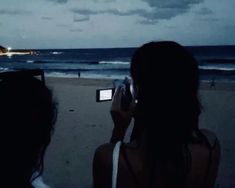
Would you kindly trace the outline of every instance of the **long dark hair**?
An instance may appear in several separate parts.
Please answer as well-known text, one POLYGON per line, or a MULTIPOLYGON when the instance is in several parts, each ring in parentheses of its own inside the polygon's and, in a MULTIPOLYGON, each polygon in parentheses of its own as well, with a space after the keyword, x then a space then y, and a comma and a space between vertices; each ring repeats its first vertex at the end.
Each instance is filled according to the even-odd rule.
POLYGON ((43 82, 31 76, 21 76, 19 77, 12 77, 6 78, 0 81, 0 113, 1 135, 1 139, 4 144, 4 150, 3 148, 4 157, 2 156, 6 164, 6 168, 2 168, 7 171, 5 173, 6 178, 15 178, 11 181, 21 182, 23 184, 16 186, 30 187, 33 173, 37 171, 39 176, 43 172, 44 156, 47 146, 49 145, 54 128, 54 124, 56 119, 56 102, 54 102, 51 91, 45 86, 43 82))
POLYGON ((197 95, 199 80, 198 68, 197 62, 187 49, 175 42, 169 41, 164 41, 160 42, 150 42, 137 49, 132 58, 131 67, 131 75, 136 86, 138 103, 137 102, 135 117, 135 128, 140 126, 144 127, 144 132, 146 144, 146 160, 149 167, 150 187, 154 186, 154 178, 158 173, 162 178, 162 183, 165 187, 170 188, 184 187, 187 175, 190 169, 191 159, 187 144, 195 139, 193 133, 200 135, 198 127, 198 118, 200 114, 200 104, 197 95))

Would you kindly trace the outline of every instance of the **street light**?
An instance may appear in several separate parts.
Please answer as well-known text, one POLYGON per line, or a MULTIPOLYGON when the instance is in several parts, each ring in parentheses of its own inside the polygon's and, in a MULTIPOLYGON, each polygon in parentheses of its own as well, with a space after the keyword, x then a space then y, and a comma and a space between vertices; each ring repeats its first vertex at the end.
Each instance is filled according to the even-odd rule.
POLYGON ((7 48, 8 52, 13 48, 9 47, 7 48))

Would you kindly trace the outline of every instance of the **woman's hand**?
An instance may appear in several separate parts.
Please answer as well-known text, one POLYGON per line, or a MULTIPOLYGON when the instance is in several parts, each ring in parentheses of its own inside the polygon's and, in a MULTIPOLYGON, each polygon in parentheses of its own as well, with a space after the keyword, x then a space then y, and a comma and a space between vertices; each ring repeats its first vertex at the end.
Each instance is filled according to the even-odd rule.
POLYGON ((115 126, 121 126, 128 127, 131 121, 133 114, 133 105, 131 104, 128 110, 123 110, 121 105, 122 99, 123 94, 124 96, 125 90, 125 86, 123 83, 116 88, 113 98, 110 112, 115 126))
MULTIPOLYGON (((114 93, 112 104, 110 112, 114 123, 114 127, 113 132, 111 139, 111 142, 115 142, 119 140, 123 140, 124 137, 127 129, 131 122, 132 116, 133 118, 135 104, 134 101, 133 97, 129 96, 131 100, 131 101, 130 105, 127 105, 128 108, 124 110, 123 108, 122 110, 122 103, 123 97, 127 88, 126 89, 126 85, 123 83, 116 87, 116 89, 114 93)), ((124 83, 131 83, 131 80, 127 78, 126 77, 124 83)))

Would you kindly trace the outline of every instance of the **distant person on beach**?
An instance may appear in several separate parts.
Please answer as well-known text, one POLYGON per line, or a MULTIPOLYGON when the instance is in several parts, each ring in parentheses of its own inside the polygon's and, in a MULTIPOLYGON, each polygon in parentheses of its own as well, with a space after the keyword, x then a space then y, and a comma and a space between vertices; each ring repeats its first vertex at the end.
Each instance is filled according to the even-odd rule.
POLYGON ((133 89, 132 93, 133 101, 126 112, 121 107, 121 102, 126 88, 122 86, 118 87, 115 92, 111 108, 111 115, 114 123, 114 127, 111 138, 110 143, 105 144, 98 147, 95 153, 93 164, 93 180, 94 188, 214 188, 217 175, 220 158, 220 147, 219 142, 215 134, 208 130, 199 129, 200 104, 197 96, 199 81, 198 69, 196 60, 184 47, 175 42, 168 41, 152 42, 145 44, 136 50, 132 58, 130 71, 132 79, 133 89), (134 120, 134 126, 129 143, 124 143, 123 140, 127 129, 132 119, 134 120))
POLYGON ((2 145, 1 150, 1 171, 2 169, 1 178, 1 187, 14 188, 32 188, 36 185, 35 187, 47 187, 43 183, 40 175, 42 174, 44 167, 44 155, 50 142, 56 118, 56 108, 53 100, 51 91, 46 87, 42 81, 32 76, 20 74, 10 74, 9 76, 2 78, 2 73, 0 73, 0 107, 1 141, 2 145))
POLYGON ((80 78, 81 74, 79 70, 78 73, 78 78, 80 78))

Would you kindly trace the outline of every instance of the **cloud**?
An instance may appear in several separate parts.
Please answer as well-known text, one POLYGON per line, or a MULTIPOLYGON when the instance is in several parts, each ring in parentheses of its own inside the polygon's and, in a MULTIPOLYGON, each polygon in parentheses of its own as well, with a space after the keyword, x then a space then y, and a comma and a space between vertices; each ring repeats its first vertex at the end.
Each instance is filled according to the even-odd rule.
MULTIPOLYGON (((88 9, 79 9, 75 8, 71 9, 72 12, 81 15, 86 15, 86 16, 102 14, 110 14, 120 16, 129 16, 136 15, 141 17, 142 19, 138 21, 139 23, 144 24, 154 24, 158 22, 158 20, 166 19, 170 19, 178 15, 180 15, 186 13, 190 10, 193 5, 202 3, 205 0, 167 0, 169 1, 163 0, 141 0, 148 4, 150 8, 150 10, 144 9, 134 9, 126 11, 121 11, 117 9, 96 10, 88 9)), ((211 13, 210 9, 205 8, 201 10, 201 13, 207 14, 211 13)), ((94 0, 97 1, 98 3, 98 0, 94 0)))
POLYGON ((204 7, 202 8, 199 10, 194 12, 197 14, 202 15, 209 15, 213 14, 213 11, 210 9, 206 7, 204 7))
POLYGON ((75 17, 74 15, 73 21, 76 22, 80 22, 89 21, 90 20, 90 16, 88 15, 86 15, 82 17, 75 17))
POLYGON ((70 10, 72 11, 72 12, 77 14, 89 16, 90 15, 107 14, 111 14, 121 16, 127 16, 136 15, 147 16, 149 14, 146 10, 142 9, 138 9, 126 11, 124 12, 120 11, 117 9, 98 10, 84 9, 80 9, 74 8, 70 10))
POLYGON ((192 6, 190 5, 202 3, 205 0, 166 0, 168 1, 164 0, 141 0, 149 4, 150 7, 163 9, 167 8, 174 9, 188 9, 192 6))
POLYGON ((71 12, 82 15, 93 15, 100 14, 104 11, 96 11, 88 9, 83 9, 73 8, 72 7, 71 12))
POLYGON ((151 14, 146 15, 144 18, 145 22, 149 22, 147 21, 154 23, 155 20, 156 22, 161 19, 170 19, 176 16, 186 13, 190 10, 193 5, 202 3, 204 0, 162 0, 141 0, 147 3, 153 10, 153 13, 151 14))
MULTIPOLYGON (((157 11, 153 10, 152 11, 148 11, 144 9, 136 9, 123 12, 118 10, 118 9, 97 10, 83 9, 78 9, 74 8, 70 10, 72 11, 72 12, 77 14, 89 16, 91 15, 106 14, 110 14, 120 16, 129 16, 136 15, 142 17, 143 19, 139 21, 139 23, 148 24, 152 24, 156 23, 159 19, 169 19, 179 14, 179 11, 176 9, 169 8, 159 9, 157 11)), ((181 10, 181 12, 186 12, 186 10, 181 10)))
POLYGON ((69 0, 48 0, 59 4, 66 4, 68 1, 69 0))
POLYGON ((52 20, 52 17, 42 16, 41 19, 44 20, 52 20))
POLYGON ((14 10, 0 9, 0 15, 28 15, 33 13, 31 11, 21 10, 14 10))
MULTIPOLYGON (((117 9, 98 10, 84 9, 80 9, 74 8, 70 10, 73 12, 73 13, 85 16, 97 15, 102 14, 110 14, 118 16, 131 16, 136 15, 142 17, 143 19, 139 21, 139 23, 144 24, 152 24, 156 23, 155 15, 156 13, 152 11, 148 11, 144 9, 136 9, 125 11, 121 11, 117 9)), ((164 16, 160 15, 160 17, 164 17, 165 19, 165 14, 164 16)))

